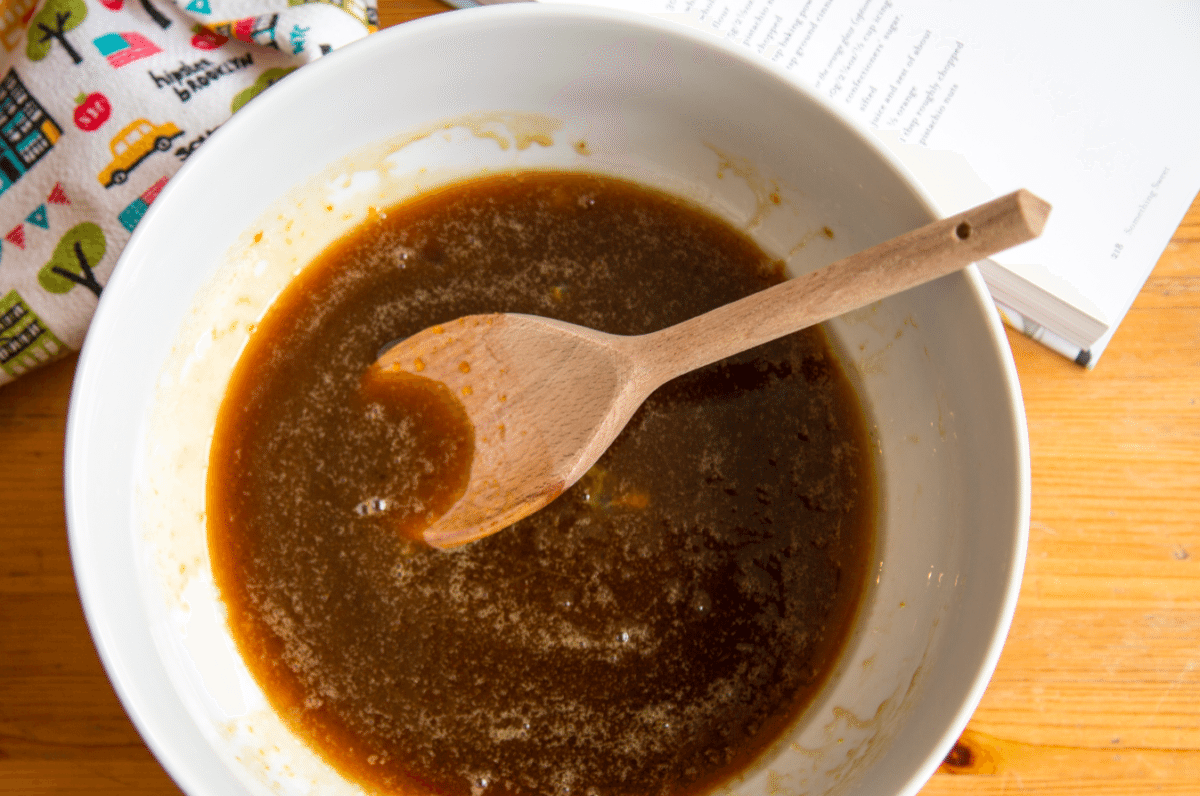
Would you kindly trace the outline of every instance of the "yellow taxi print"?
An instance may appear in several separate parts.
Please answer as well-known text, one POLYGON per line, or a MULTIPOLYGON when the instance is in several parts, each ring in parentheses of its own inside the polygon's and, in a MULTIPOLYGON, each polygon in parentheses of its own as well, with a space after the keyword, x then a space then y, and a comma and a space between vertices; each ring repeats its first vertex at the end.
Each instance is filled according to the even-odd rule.
POLYGON ((121 130, 109 143, 113 156, 113 161, 98 174, 99 182, 107 188, 124 183, 129 173, 150 155, 156 151, 165 152, 170 149, 172 141, 184 133, 175 124, 168 122, 157 126, 146 119, 137 119, 121 130))

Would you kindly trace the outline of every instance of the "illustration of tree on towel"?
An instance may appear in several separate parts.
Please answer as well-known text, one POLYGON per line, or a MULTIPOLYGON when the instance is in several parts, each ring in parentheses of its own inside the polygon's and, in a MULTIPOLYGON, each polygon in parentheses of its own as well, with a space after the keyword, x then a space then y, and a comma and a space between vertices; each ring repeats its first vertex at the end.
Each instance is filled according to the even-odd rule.
POLYGON ((105 256, 106 240, 101 228, 92 222, 83 222, 70 229, 59 241, 50 259, 38 272, 38 282, 48 292, 58 294, 68 293, 75 285, 82 285, 99 297, 103 288, 95 278, 93 267, 105 256))
POLYGON ((82 63, 82 58, 67 40, 65 32, 73 29, 82 23, 88 12, 84 0, 48 0, 30 22, 26 54, 32 61, 41 61, 50 51, 53 41, 58 41, 76 65, 82 63))

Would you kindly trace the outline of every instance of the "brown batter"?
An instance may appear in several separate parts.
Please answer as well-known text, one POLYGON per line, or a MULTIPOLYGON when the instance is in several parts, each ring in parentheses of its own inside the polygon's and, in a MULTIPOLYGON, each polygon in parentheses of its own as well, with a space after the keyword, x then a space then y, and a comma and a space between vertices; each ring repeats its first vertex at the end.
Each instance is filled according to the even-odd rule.
POLYGON ((449 553, 418 547, 397 531, 451 504, 464 484, 473 440, 435 389, 417 385, 419 401, 374 394, 363 376, 383 343, 465 314, 508 311, 547 315, 615 333, 644 334, 778 282, 782 271, 741 234, 702 212, 636 186, 594 176, 531 172, 502 175, 454 186, 377 214, 303 272, 269 310, 238 364, 222 406, 211 450, 208 488, 209 546, 216 580, 243 658, 275 708, 330 764, 372 791, 429 794, 690 794, 704 791, 742 771, 807 705, 843 647, 863 591, 874 531, 875 498, 870 450, 859 405, 819 329, 800 333, 676 380, 657 391, 585 479, 545 509, 502 532, 449 553))

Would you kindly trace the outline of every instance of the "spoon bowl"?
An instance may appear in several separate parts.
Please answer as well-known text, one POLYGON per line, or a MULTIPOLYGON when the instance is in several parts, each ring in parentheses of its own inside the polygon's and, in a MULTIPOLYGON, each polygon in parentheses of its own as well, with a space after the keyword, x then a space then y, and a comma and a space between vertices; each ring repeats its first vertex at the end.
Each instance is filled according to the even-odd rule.
POLYGON ((672 378, 945 275, 1041 234, 1051 206, 1024 189, 884 242, 810 273, 657 332, 636 336, 613 335, 546 318, 516 314, 473 315, 430 327, 386 349, 374 365, 383 373, 404 372, 441 382, 460 402, 475 432, 475 452, 464 494, 422 532, 423 540, 434 547, 451 548, 497 532, 541 508, 578 480, 605 451, 651 392, 672 378))

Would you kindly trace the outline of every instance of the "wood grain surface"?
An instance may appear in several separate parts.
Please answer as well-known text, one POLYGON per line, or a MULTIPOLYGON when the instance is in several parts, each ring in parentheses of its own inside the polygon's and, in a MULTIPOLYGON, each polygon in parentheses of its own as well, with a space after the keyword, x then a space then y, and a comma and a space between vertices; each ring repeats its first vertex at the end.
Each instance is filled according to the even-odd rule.
MULTIPOLYGON (((1095 371, 1087 372, 1016 333, 1009 334, 1025 397, 1033 463, 1032 530, 1025 578, 1012 630, 994 678, 964 736, 922 793, 933 794, 1189 794, 1200 793, 1200 243, 1200 200, 1196 201, 1095 371)), ((65 417, 75 360, 73 356, 0 389, 0 482, 10 509, 0 520, 0 794, 99 794, 106 796, 161 796, 180 793, 141 742, 112 691, 88 635, 72 578, 63 516, 62 457, 65 417)), ((381 18, 389 25, 444 8, 433 0, 381 0, 381 18)))

